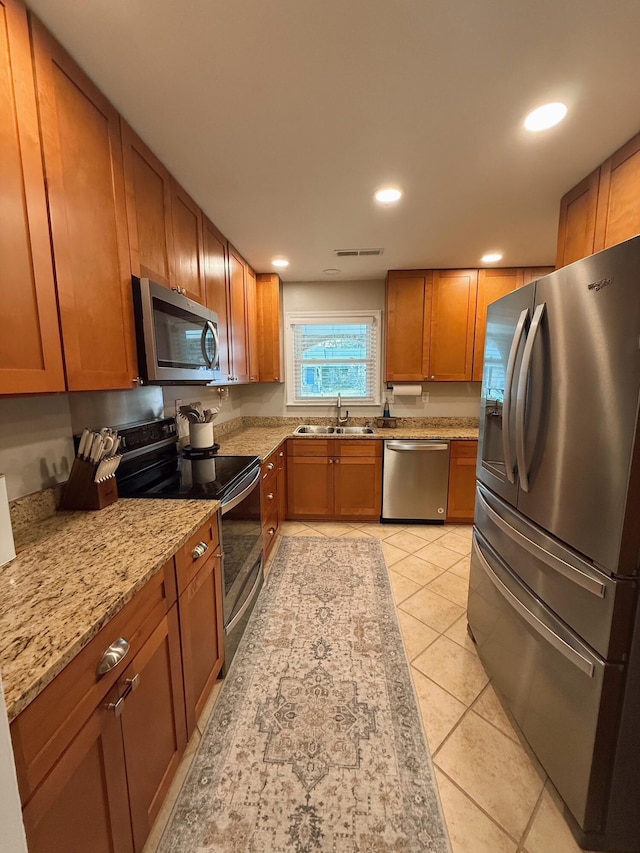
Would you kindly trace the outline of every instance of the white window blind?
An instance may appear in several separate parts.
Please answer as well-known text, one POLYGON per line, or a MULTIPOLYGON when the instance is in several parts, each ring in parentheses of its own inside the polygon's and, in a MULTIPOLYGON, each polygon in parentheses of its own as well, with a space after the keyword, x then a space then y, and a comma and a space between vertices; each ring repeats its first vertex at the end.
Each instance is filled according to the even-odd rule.
POLYGON ((287 315, 287 396, 289 405, 323 403, 334 400, 339 392, 344 401, 353 404, 380 404, 380 312, 355 312, 324 312, 312 314, 292 313, 287 315))

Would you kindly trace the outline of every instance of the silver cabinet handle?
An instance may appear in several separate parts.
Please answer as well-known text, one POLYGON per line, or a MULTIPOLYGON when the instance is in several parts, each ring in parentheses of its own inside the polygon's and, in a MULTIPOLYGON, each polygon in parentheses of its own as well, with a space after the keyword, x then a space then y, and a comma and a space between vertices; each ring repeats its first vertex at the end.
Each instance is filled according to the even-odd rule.
POLYGON ((561 637, 557 634, 525 606, 504 583, 490 565, 482 553, 476 537, 473 537, 473 549, 487 575, 497 590, 507 601, 520 616, 538 635, 567 659, 571 663, 592 679, 595 668, 593 662, 575 650, 561 637))
POLYGON ((529 309, 525 308, 521 313, 517 323, 508 358, 504 392, 502 425, 503 453, 507 478, 510 483, 515 483, 514 468, 511 452, 510 420, 511 398, 511 392, 518 349, 529 317, 529 309))
POLYGON ((274 493, 271 492, 267 494, 266 497, 269 500, 273 500, 274 498, 274 493))
POLYGON ((200 541, 195 547, 192 553, 193 559, 196 560, 204 555, 208 549, 208 545, 204 541, 200 541))
POLYGON ((270 471, 274 469, 274 463, 270 462, 266 465, 266 469, 270 471))
POLYGON ((130 648, 129 642, 125 638, 120 638, 116 640, 106 649, 97 665, 96 674, 99 677, 105 674, 115 668, 127 654, 130 648))
POLYGON ((545 310, 546 303, 541 303, 536 307, 527 339, 524 349, 522 362, 519 375, 516 397, 516 454, 520 484, 525 493, 529 491, 528 467, 527 466, 524 435, 525 423, 526 392, 534 345, 545 310))
POLYGON ((271 527, 269 528, 268 528, 267 532, 269 536, 272 536, 276 533, 275 528, 271 527))
POLYGON ((132 679, 126 679, 127 686, 122 696, 114 703, 110 703, 106 706, 108 710, 112 711, 116 717, 120 716, 124 707, 124 703, 127 698, 138 686, 140 682, 140 675, 136 674, 132 679))

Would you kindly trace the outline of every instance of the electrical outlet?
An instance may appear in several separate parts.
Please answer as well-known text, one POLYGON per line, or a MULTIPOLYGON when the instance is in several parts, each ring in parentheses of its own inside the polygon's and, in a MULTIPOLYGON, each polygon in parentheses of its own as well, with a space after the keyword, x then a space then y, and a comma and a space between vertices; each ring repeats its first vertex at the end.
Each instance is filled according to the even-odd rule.
POLYGON ((176 399, 175 402, 175 417, 177 418, 179 414, 180 407, 182 404, 182 400, 180 399, 176 399))
POLYGON ((429 402, 429 392, 427 391, 423 391, 421 395, 421 401, 425 403, 429 402))
POLYGON ((217 390, 219 398, 220 401, 227 400, 229 397, 229 391, 228 387, 224 386, 220 387, 219 386, 217 390))

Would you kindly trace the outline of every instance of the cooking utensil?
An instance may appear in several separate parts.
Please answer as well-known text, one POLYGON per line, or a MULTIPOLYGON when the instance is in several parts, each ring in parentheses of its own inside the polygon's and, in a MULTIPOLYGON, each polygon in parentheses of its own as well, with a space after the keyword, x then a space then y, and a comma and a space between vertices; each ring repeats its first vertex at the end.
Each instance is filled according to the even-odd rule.
POLYGON ((192 406, 186 405, 182 405, 179 409, 180 414, 184 417, 191 423, 198 423, 202 422, 202 416, 200 411, 196 409, 192 406))

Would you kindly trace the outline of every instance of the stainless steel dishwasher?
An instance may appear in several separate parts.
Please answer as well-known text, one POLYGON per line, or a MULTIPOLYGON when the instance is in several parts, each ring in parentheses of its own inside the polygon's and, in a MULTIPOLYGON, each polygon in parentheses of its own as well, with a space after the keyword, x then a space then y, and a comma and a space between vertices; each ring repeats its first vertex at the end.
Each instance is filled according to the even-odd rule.
POLYGON ((434 440, 399 440, 384 441, 382 516, 382 521, 413 521, 444 522, 446 517, 450 447, 448 441, 434 440))

